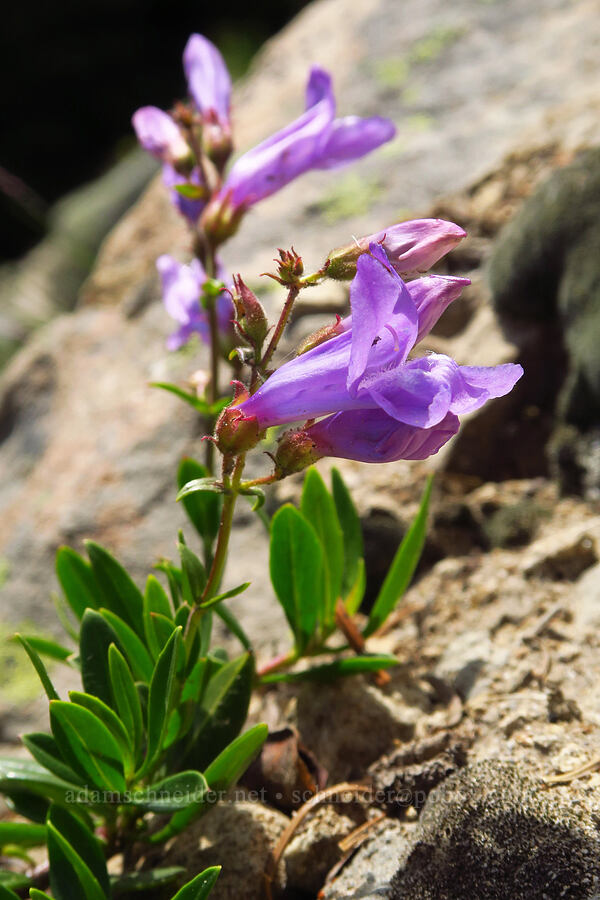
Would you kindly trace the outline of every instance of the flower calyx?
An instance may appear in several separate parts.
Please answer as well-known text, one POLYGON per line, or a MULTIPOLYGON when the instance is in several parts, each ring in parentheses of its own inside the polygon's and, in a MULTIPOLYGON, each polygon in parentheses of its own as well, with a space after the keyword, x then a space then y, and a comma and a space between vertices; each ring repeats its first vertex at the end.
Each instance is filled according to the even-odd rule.
POLYGON ((255 294, 251 291, 238 273, 234 278, 234 285, 235 291, 232 296, 237 316, 237 326, 240 333, 254 348, 256 358, 260 357, 261 349, 269 329, 268 323, 265 311, 255 294))
POLYGON ((258 418, 252 415, 248 416, 241 410, 237 408, 237 403, 241 403, 245 396, 241 393, 239 399, 234 400, 233 404, 223 410, 217 421, 215 428, 215 442, 220 452, 227 457, 236 456, 253 448, 264 436, 264 430, 260 427, 258 418))

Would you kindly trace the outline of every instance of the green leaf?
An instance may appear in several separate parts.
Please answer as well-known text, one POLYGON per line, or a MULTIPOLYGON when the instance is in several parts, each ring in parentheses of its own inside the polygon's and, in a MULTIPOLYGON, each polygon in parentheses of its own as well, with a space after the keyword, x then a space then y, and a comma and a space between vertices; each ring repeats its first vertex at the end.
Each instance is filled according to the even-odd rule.
POLYGON ((57 551, 55 564, 57 577, 68 603, 76 617, 81 620, 87 608, 97 609, 101 603, 102 596, 89 563, 71 548, 63 545, 57 551))
POLYGON ((205 778, 200 772, 188 770, 170 776, 160 781, 150 785, 143 791, 136 791, 133 795, 133 805, 141 809, 161 814, 178 812, 191 806, 206 802, 205 797, 209 789, 205 778))
MULTIPOLYGON (((246 651, 252 651, 252 645, 250 639, 246 634, 243 628, 237 618, 224 603, 220 603, 215 607, 214 611, 222 620, 231 633, 237 638, 246 651)), ((205 615, 202 621, 201 628, 206 617, 205 615)), ((204 653, 199 654, 204 656, 204 653)))
POLYGON ((2 821, 0 824, 0 848, 8 844, 16 844, 22 847, 30 847, 39 846, 45 844, 46 838, 46 830, 45 825, 7 821, 2 821))
POLYGON ((250 582, 246 582, 223 593, 217 595, 204 603, 200 604, 201 608, 205 609, 215 605, 225 600, 237 596, 245 591, 250 586, 250 582))
MULTIPOLYGON (((118 639, 115 643, 122 649, 123 654, 131 666, 135 678, 149 683, 154 667, 152 659, 147 649, 134 630, 129 627, 120 617, 109 610, 102 608, 99 612, 113 630, 118 639)), ((143 618, 143 612, 140 610, 140 617, 143 618)))
MULTIPOLYGON (((62 804, 74 801, 70 798, 79 793, 78 785, 70 783, 50 773, 47 769, 31 759, 0 758, 0 792, 13 796, 19 801, 23 799, 22 794, 41 796, 62 804)), ((30 813, 35 810, 30 806, 30 813)), ((21 805, 20 809, 27 808, 21 805)))
MULTIPOLYGON (((46 656, 54 660, 62 662, 72 656, 74 651, 59 644, 51 640, 39 637, 35 635, 24 635, 23 637, 36 652, 42 656, 46 656)), ((15 641, 19 639, 15 634, 15 641)))
POLYGON ((326 586, 323 595, 324 604, 321 613, 321 619, 325 629, 331 629, 335 620, 335 607, 341 592, 344 563, 344 550, 343 539, 334 501, 328 491, 322 478, 315 468, 310 468, 305 477, 300 506, 301 512, 307 521, 315 530, 323 548, 323 568, 326 586))
POLYGON ((206 584, 206 573, 201 562, 195 554, 183 543, 178 543, 178 549, 181 559, 183 578, 183 598, 190 606, 194 606, 199 602, 206 584))
POLYGON ((121 794, 125 791, 124 762, 119 745, 107 727, 89 710, 76 704, 55 700, 50 702, 50 721, 52 732, 61 753, 68 764, 82 777, 89 780, 96 788, 121 794))
POLYGON ((162 382, 151 382, 150 387, 161 389, 173 394, 193 407, 199 413, 207 418, 216 417, 231 401, 231 397, 223 397, 211 404, 191 392, 187 392, 174 384, 162 382))
POLYGON ((332 490, 338 518, 343 534, 344 558, 344 574, 342 584, 342 593, 345 598, 356 582, 360 561, 364 556, 363 538, 360 520, 349 491, 345 484, 339 471, 333 467, 332 472, 332 490))
POLYGON ((316 681, 327 682, 336 680, 341 677, 354 675, 364 672, 374 671, 398 665, 398 660, 393 656, 384 654, 376 655, 369 655, 365 654, 317 666, 295 673, 283 672, 266 675, 261 678, 261 683, 316 681))
POLYGON ((54 805, 50 808, 48 819, 48 825, 53 826, 76 852, 78 856, 94 877, 105 894, 110 894, 109 878, 103 851, 98 840, 80 819, 61 807, 54 805))
POLYGON ((153 869, 148 871, 132 872, 117 877, 112 880, 112 896, 117 897, 136 892, 148 891, 165 886, 179 878, 185 871, 184 867, 176 866, 153 869))
MULTIPOLYGON (((210 789, 207 799, 211 805, 217 801, 220 794, 225 792, 235 784, 256 756, 268 735, 268 727, 261 723, 239 736, 225 748, 203 773, 210 789)), ((191 807, 173 815, 169 823, 149 839, 152 844, 161 843, 173 836, 180 833, 195 819, 206 811, 208 804, 197 807, 191 807)))
POLYGON ((102 605, 118 616, 135 631, 143 635, 143 598, 141 592, 121 565, 106 549, 94 542, 89 540, 85 543, 95 578, 102 595, 102 605))
POLYGON ((59 699, 59 696, 55 689, 44 665, 36 650, 32 647, 28 640, 20 634, 16 634, 15 639, 22 645, 30 659, 39 677, 45 692, 49 700, 59 699))
POLYGON ((209 492, 219 494, 224 494, 224 488, 221 482, 217 479, 213 477, 200 477, 192 480, 183 485, 180 489, 176 497, 177 502, 196 493, 200 493, 209 492))
POLYGON ((251 507, 253 512, 259 512, 264 505, 266 498, 265 490, 258 486, 253 486, 239 491, 241 494, 248 497, 255 497, 251 507))
POLYGON ((19 900, 19 896, 6 886, 0 882, 0 900, 19 900))
POLYGON ((172 617, 167 618, 159 613, 153 612, 150 615, 150 624, 154 632, 156 642, 158 647, 157 658, 172 634, 176 626, 172 617))
POLYGON ((246 720, 255 670, 253 656, 247 653, 221 666, 208 682, 196 712, 196 721, 190 741, 191 746, 185 758, 186 764, 202 771, 238 734, 246 720))
POLYGON ((270 566, 271 581, 294 634, 297 651, 302 653, 313 635, 322 605, 323 589, 323 553, 321 544, 313 528, 291 504, 286 504, 278 510, 273 518, 271 527, 270 566))
MULTIPOLYGON (((127 731, 123 723, 113 710, 98 698, 92 695, 76 691, 69 691, 69 697, 72 702, 88 710, 98 718, 110 732, 117 743, 119 747, 124 764, 125 775, 133 775, 134 765, 134 750, 131 733, 127 731)), ((115 649, 112 644, 110 649, 115 649)))
POLYGON ((364 559, 358 559, 357 574, 355 582, 346 593, 344 602, 346 609, 350 616, 354 616, 358 611, 364 597, 366 586, 366 571, 364 559))
POLYGON ((81 900, 106 900, 106 894, 93 874, 77 853, 51 822, 48 822, 48 853, 50 865, 50 884, 53 896, 57 900, 73 900, 74 896, 81 900))
POLYGON ((225 792, 235 784, 259 752, 268 735, 268 728, 266 724, 259 723, 231 742, 204 771, 204 775, 212 792, 225 792))
POLYGON ((154 576, 150 575, 147 580, 144 595, 144 631, 146 643, 154 660, 156 660, 165 641, 159 642, 154 626, 152 614, 156 613, 168 620, 172 620, 173 613, 167 596, 161 584, 154 576))
POLYGON ((133 745, 135 762, 138 762, 142 746, 143 734, 143 715, 138 693, 131 671, 125 659, 114 644, 109 647, 109 671, 114 707, 117 711, 127 732, 131 737, 133 745))
POLYGON ((14 791, 10 793, 5 791, 4 796, 8 807, 17 814, 33 822, 45 825, 46 818, 49 806, 49 802, 41 796, 25 791, 14 791))
POLYGON ((182 587, 182 571, 167 560, 162 560, 153 567, 156 571, 161 571, 165 574, 167 578, 173 606, 174 609, 177 609, 181 601, 182 587))
MULTIPOLYGON (((205 550, 205 562, 210 558, 212 545, 218 533, 222 506, 222 496, 206 491, 187 495, 183 497, 183 504, 187 515, 203 541, 205 550)), ((192 459, 185 458, 180 463, 177 475, 177 485, 180 490, 187 484, 195 480, 206 478, 210 475, 205 466, 192 459)))
POLYGON ((176 674, 178 669, 183 662, 184 655, 181 628, 177 628, 172 634, 160 655, 156 664, 149 689, 148 710, 147 742, 146 759, 139 774, 140 778, 150 770, 161 754, 163 741, 168 725, 169 718, 176 696, 178 685, 176 674))
POLYGON ((369 619, 363 633, 366 638, 377 630, 386 620, 409 585, 421 555, 426 535, 427 517, 433 479, 429 476, 417 515, 403 539, 396 553, 370 614, 369 619))
POLYGON ((59 778, 74 784, 85 783, 71 767, 66 764, 54 739, 51 735, 44 733, 31 733, 22 736, 22 740, 25 745, 35 760, 59 778))
POLYGON ((108 652, 110 645, 114 643, 121 648, 121 644, 115 631, 97 611, 89 609, 84 613, 80 630, 80 654, 82 682, 85 691, 98 697, 106 703, 112 703, 112 696, 108 671, 108 652))
POLYGON ((179 890, 172 900, 206 900, 218 878, 219 874, 221 870, 221 866, 214 866, 203 871, 179 890))
POLYGON ((49 895, 39 890, 34 888, 30 888, 30 892, 29 894, 30 900, 52 900, 49 895))
POLYGON ((206 198, 206 188, 200 185, 188 182, 173 185, 173 189, 178 193, 184 197, 193 200, 200 200, 206 198))

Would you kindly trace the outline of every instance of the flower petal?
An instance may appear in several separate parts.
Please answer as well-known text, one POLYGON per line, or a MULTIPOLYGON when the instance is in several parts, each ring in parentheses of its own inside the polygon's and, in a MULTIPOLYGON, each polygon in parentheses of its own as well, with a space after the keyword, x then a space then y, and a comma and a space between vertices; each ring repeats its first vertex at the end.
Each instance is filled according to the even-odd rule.
POLYGON ((366 248, 371 241, 381 243, 392 265, 399 274, 406 275, 426 271, 442 257, 456 246, 467 235, 463 229, 451 222, 441 219, 420 219, 402 222, 369 237, 360 240, 360 244, 366 248))
POLYGON ((202 267, 198 260, 195 260, 197 266, 195 270, 188 266, 180 263, 170 255, 165 254, 160 256, 156 261, 156 267, 160 277, 164 304, 168 314, 181 324, 185 325, 190 322, 197 307, 201 291, 202 280, 198 277, 202 267))
POLYGON ((318 66, 312 66, 306 88, 305 101, 305 109, 308 110, 324 99, 329 102, 333 116, 335 110, 335 98, 333 92, 332 79, 330 73, 318 66))
POLYGON ((393 138, 396 133, 396 128, 391 120, 381 117, 361 118, 354 115, 334 120, 329 134, 320 149, 319 157, 313 164, 315 168, 324 169, 334 168, 361 157, 367 154, 393 138))
POLYGON ((200 34, 192 34, 187 43, 183 55, 183 62, 190 93, 200 112, 205 115, 215 113, 221 125, 228 126, 230 113, 231 79, 223 58, 214 44, 200 34))
POLYGON ((450 303, 459 297, 464 287, 470 284, 470 279, 455 277, 431 275, 409 282, 407 287, 418 313, 418 330, 417 343, 431 330, 450 303))
MULTIPOLYGON (((171 190, 170 194, 172 203, 183 216, 193 224, 197 222, 206 204, 205 200, 197 200, 186 197, 175 190, 171 190)), ((188 177, 183 176, 178 172, 169 164, 164 164, 162 172, 163 183, 168 187, 173 188, 177 185, 189 183, 200 186, 201 184, 200 177, 197 169, 194 169, 188 177)))
POLYGON ((396 461, 402 459, 423 459, 434 454, 458 431, 459 421, 455 415, 449 414, 437 425, 428 429, 418 428, 399 422, 380 409, 345 411, 328 417, 305 429, 306 433, 314 443, 316 452, 322 455, 356 460, 371 463, 380 463, 396 461))
POLYGON ((381 340, 383 331, 387 325, 391 326, 397 338, 398 363, 403 362, 414 345, 417 335, 418 318, 415 306, 407 287, 391 267, 381 246, 372 244, 371 253, 362 255, 357 262, 357 273, 351 285, 350 296, 352 311, 352 345, 347 383, 349 392, 355 395, 368 364, 378 358, 377 339, 381 340))
POLYGON ((492 367, 482 367, 460 366, 453 381, 453 396, 451 406, 451 411, 457 414, 469 412, 479 408, 489 399, 501 397, 509 393, 523 374, 523 368, 518 364, 505 364, 492 367))
POLYGON ((132 117, 132 123, 139 142, 144 149, 156 158, 163 162, 172 163, 189 157, 190 149, 179 128, 170 116, 159 108, 152 106, 146 106, 137 110, 132 117))

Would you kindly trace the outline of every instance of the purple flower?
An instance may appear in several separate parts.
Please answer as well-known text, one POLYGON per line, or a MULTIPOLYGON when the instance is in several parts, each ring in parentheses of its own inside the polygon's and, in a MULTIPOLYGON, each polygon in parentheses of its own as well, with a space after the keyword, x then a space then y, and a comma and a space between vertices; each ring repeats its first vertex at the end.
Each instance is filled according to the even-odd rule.
POLYGON ((405 424, 390 416, 381 409, 377 408, 336 413, 321 420, 303 431, 311 442, 314 459, 326 456, 351 459, 363 462, 379 463, 396 461, 402 459, 424 459, 436 453, 459 429, 459 418, 452 413, 448 413, 440 423, 429 428, 420 428, 405 424))
POLYGON ((189 92, 202 116, 205 121, 218 123, 223 130, 230 131, 230 121, 231 79, 223 58, 217 48, 201 34, 193 34, 189 39, 184 50, 183 61, 189 92))
POLYGON ((352 244, 333 250, 328 257, 327 275, 332 278, 343 280, 352 278, 356 272, 356 263, 360 255, 367 252, 371 243, 380 244, 384 249, 391 265, 399 275, 406 276, 426 271, 461 241, 467 235, 463 229, 451 222, 441 219, 421 219, 402 222, 376 234, 361 238, 352 244))
POLYGON ((363 156, 395 136, 395 127, 390 120, 378 117, 364 119, 353 116, 335 119, 335 104, 330 75, 324 70, 315 66, 311 71, 306 91, 306 111, 296 120, 239 158, 232 168, 217 198, 216 205, 229 204, 234 210, 244 209, 276 192, 295 178, 311 169, 333 168, 363 156))
MULTIPOLYGON (((207 311, 202 307, 201 299, 207 277, 203 267, 198 259, 193 259, 189 265, 182 264, 169 255, 161 255, 155 263, 160 277, 164 304, 167 311, 179 324, 179 328, 168 338, 167 344, 168 350, 179 350, 196 332, 201 338, 205 343, 210 343, 210 331, 207 311)), ((224 335, 231 331, 231 324, 234 314, 232 301, 226 292, 222 292, 216 300, 219 331, 224 335)), ((224 281, 223 272, 219 271, 218 276, 224 281)))
POLYGON ((164 163, 174 165, 190 159, 191 155, 191 150, 180 129, 171 116, 154 106, 146 106, 137 110, 132 117, 132 122, 141 146, 157 159, 164 163))
POLYGON ((511 364, 489 367, 460 366, 448 356, 435 354, 409 360, 408 355, 418 340, 422 338, 469 280, 432 275, 406 284, 394 270, 380 244, 371 244, 370 252, 359 257, 351 291, 352 316, 344 321, 344 332, 280 367, 255 394, 237 407, 246 416, 255 416, 261 428, 334 414, 341 414, 314 426, 314 433, 340 455, 349 454, 352 444, 349 438, 355 425, 368 431, 354 447, 361 458, 373 461, 374 449, 381 444, 383 458, 398 458, 405 452, 436 452, 455 426, 454 418, 481 407, 487 400, 508 393, 522 374, 522 367, 511 364), (438 429, 436 434, 410 436, 408 429, 438 429), (337 442, 333 438, 336 422, 340 430, 337 442), (404 426, 395 432, 391 420, 404 426))
POLYGON ((171 200, 182 215, 195 224, 207 202, 202 195, 205 191, 198 168, 194 166, 194 155, 184 133, 192 134, 196 128, 208 154, 224 162, 231 150, 229 111, 231 88, 231 80, 223 59, 215 46, 201 35, 193 34, 188 41, 183 56, 189 91, 196 107, 191 110, 180 104, 178 116, 182 116, 186 126, 182 129, 172 116, 153 106, 141 107, 132 117, 133 126, 141 146, 163 163, 163 180, 171 190, 171 200), (189 187, 191 196, 185 196, 173 188, 184 184, 189 187))

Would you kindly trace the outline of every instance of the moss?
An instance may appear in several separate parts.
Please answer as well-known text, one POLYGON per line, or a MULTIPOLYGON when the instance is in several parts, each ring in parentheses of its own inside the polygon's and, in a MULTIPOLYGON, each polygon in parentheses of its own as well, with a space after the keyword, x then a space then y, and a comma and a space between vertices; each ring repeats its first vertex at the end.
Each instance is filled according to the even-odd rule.
POLYGON ((374 63, 373 72, 376 81, 383 89, 397 88, 407 84, 415 66, 431 63, 438 59, 444 51, 458 41, 465 31, 464 26, 438 25, 412 45, 405 55, 389 57, 378 60, 374 63))
POLYGON ((318 205, 319 210, 328 224, 333 224, 342 220, 367 213, 381 196, 383 187, 378 179, 369 179, 356 174, 350 174, 337 180, 333 187, 321 200, 318 205))

